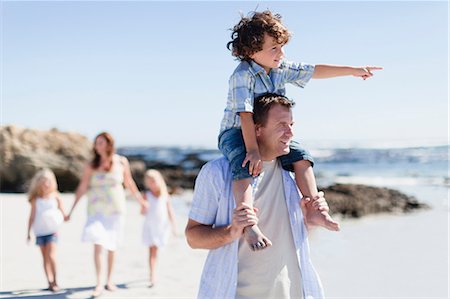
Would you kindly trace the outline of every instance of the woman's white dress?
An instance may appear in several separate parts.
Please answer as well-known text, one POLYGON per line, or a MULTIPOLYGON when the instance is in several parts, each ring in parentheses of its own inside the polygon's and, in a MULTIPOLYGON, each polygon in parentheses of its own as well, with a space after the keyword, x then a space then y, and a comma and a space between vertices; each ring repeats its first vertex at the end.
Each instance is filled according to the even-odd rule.
POLYGON ((87 193, 88 202, 87 207, 87 212, 88 216, 86 224, 83 231, 82 241, 89 242, 102 246, 106 249, 112 251, 116 250, 122 238, 124 223, 124 219, 126 198, 123 186, 123 173, 124 169, 119 156, 114 156, 113 168, 108 172, 94 170, 91 176, 87 193))
POLYGON ((163 247, 167 242, 169 238, 170 232, 170 226, 169 222, 167 204, 168 200, 168 196, 164 196, 156 197, 150 192, 146 190, 145 196, 148 202, 149 206, 146 214, 143 226, 143 230, 142 239, 144 245, 150 247, 150 246, 163 247))

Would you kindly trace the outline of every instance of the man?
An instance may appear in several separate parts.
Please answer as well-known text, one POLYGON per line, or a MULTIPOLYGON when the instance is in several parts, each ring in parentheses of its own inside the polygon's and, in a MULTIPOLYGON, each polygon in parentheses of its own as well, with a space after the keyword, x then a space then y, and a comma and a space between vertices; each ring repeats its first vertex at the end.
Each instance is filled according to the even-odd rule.
POLYGON ((292 110, 293 102, 281 95, 268 94, 255 99, 253 115, 257 140, 263 162, 263 171, 254 184, 255 195, 254 210, 244 203, 236 208, 232 190, 232 177, 228 161, 224 158, 219 158, 204 165, 197 178, 192 206, 186 230, 187 241, 192 248, 210 249, 202 275, 198 298, 323 298, 323 292, 320 280, 314 269, 310 260, 306 225, 315 225, 320 221, 322 212, 329 210, 322 193, 313 201, 301 200, 295 181, 290 173, 282 169, 276 157, 289 153, 289 144, 293 136, 292 128, 293 124, 292 110), (260 248, 251 248, 241 238, 244 227, 257 224, 265 231, 274 244, 253 255, 251 251, 260 248), (304 218, 308 219, 310 223, 304 224, 304 218))

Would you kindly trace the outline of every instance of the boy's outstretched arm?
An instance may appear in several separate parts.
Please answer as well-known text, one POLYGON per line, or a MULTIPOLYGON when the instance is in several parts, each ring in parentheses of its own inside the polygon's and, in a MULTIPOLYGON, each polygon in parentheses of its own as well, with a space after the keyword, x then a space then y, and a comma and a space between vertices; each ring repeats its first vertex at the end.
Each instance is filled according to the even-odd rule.
POLYGON ((351 76, 360 77, 365 80, 373 76, 372 70, 381 70, 384 68, 377 66, 356 67, 350 66, 328 65, 315 65, 315 69, 312 78, 319 79, 331 78, 335 77, 346 76, 351 76))

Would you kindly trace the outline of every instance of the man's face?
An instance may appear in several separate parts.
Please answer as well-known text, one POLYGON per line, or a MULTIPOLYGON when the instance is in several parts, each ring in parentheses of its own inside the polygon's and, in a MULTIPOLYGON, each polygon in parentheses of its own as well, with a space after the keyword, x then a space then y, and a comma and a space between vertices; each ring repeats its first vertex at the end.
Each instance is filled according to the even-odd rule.
POLYGON ((250 56, 253 60, 266 70, 268 74, 272 68, 277 68, 281 64, 281 60, 284 58, 284 54, 283 45, 276 42, 275 38, 272 37, 266 33, 264 35, 264 40, 262 50, 259 51, 250 56))
POLYGON ((293 137, 293 121, 292 110, 289 108, 276 103, 269 111, 266 126, 257 126, 256 131, 257 139, 261 155, 263 160, 272 160, 279 156, 287 154, 290 152, 289 145, 293 137))

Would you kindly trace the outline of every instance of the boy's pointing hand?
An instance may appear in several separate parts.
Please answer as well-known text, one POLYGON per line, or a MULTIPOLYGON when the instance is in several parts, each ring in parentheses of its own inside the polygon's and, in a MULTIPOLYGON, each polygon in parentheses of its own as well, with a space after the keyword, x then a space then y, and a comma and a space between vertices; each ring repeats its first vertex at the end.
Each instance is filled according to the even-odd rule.
POLYGON ((382 70, 383 68, 384 67, 374 66, 367 66, 365 67, 355 68, 355 72, 354 72, 353 76, 363 78, 363 80, 367 80, 365 79, 372 77, 373 75, 372 71, 375 70, 382 70))

